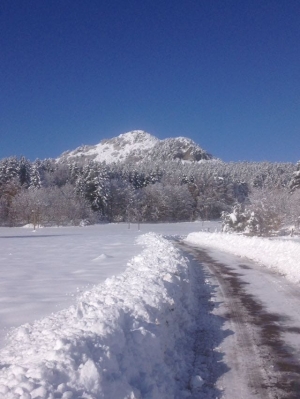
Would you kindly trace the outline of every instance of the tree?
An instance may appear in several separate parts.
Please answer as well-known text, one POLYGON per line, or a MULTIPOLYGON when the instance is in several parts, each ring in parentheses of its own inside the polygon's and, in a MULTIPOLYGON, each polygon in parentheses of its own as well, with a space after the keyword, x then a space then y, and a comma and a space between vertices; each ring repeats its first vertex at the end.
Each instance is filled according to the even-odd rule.
POLYGON ((18 172, 20 184, 23 187, 29 188, 30 183, 31 163, 25 157, 21 157, 19 164, 18 172))
POLYGON ((0 184, 4 184, 9 182, 13 180, 17 181, 19 177, 19 162, 17 158, 15 157, 9 157, 1 161, 0 166, 0 184))
POLYGON ((141 216, 143 221, 155 222, 168 220, 168 201, 164 191, 164 186, 160 183, 156 183, 147 186, 142 189, 141 203, 140 207, 141 211, 141 216))
POLYGON ((41 180, 38 165, 35 163, 33 163, 31 167, 30 173, 29 188, 33 188, 36 189, 41 187, 41 180))
POLYGON ((300 225, 300 190, 294 190, 292 194, 289 195, 289 199, 287 208, 288 210, 288 217, 289 217, 288 221, 295 229, 299 231, 300 225))
POLYGON ((296 165, 296 170, 297 171, 293 172, 291 181, 290 182, 290 192, 292 193, 296 190, 300 188, 300 161, 298 161, 296 165))
POLYGON ((22 225, 31 223, 35 224, 39 224, 41 221, 41 217, 42 209, 43 204, 41 200, 41 191, 33 188, 29 190, 24 187, 14 196, 12 201, 10 209, 10 213, 14 215, 14 220, 16 225, 22 225))
POLYGON ((26 189, 24 188, 15 195, 9 209, 10 219, 13 215, 14 224, 21 225, 31 223, 45 225, 78 225, 83 221, 90 223, 95 223, 95 215, 92 211, 90 205, 87 200, 78 194, 72 185, 68 184, 62 187, 49 187, 37 189, 26 189))
POLYGON ((87 223, 94 223, 96 220, 96 214, 94 214, 88 201, 84 197, 77 193, 75 188, 71 184, 67 184, 62 187, 50 187, 44 190, 43 191, 43 205, 41 211, 43 220, 47 223, 51 224, 55 223, 57 225, 78 225, 82 222, 87 223))
POLYGON ((75 184, 77 192, 87 199, 91 205, 93 211, 97 212, 100 217, 104 219, 107 215, 107 212, 109 193, 108 175, 106 169, 103 165, 93 161, 91 161, 83 167, 82 172, 79 176, 75 184))
POLYGON ((15 178, 5 183, 0 185, 0 219, 1 223, 5 225, 7 224, 11 226, 15 226, 15 215, 11 208, 12 203, 15 196, 17 195, 21 188, 19 182, 17 178, 15 178))
POLYGON ((107 217, 110 222, 122 222, 126 221, 126 211, 129 203, 131 186, 127 181, 120 178, 114 178, 109 180, 109 195, 107 199, 107 217))

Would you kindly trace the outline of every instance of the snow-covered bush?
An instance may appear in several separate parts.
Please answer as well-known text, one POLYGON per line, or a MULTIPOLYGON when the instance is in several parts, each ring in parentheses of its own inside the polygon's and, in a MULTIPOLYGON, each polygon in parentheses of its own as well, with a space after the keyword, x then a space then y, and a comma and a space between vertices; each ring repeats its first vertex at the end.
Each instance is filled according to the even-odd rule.
POLYGON ((261 206, 253 207, 253 210, 249 209, 247 211, 248 218, 244 232, 250 235, 263 236, 267 236, 273 233, 278 231, 282 224, 280 216, 276 212, 272 206, 267 206, 263 203, 259 205, 261 206))
POLYGON ((225 232, 243 232, 245 231, 248 219, 247 213, 244 208, 241 204, 235 204, 231 212, 222 212, 221 216, 222 222, 222 231, 225 232))
POLYGON ((249 235, 262 236, 268 236, 279 230, 282 224, 283 216, 279 209, 276 205, 276 201, 272 201, 272 193, 265 190, 254 190, 250 197, 250 203, 243 206, 238 204, 233 207, 232 211, 228 213, 224 212, 222 214, 223 225, 222 230, 225 232, 241 232, 249 235))

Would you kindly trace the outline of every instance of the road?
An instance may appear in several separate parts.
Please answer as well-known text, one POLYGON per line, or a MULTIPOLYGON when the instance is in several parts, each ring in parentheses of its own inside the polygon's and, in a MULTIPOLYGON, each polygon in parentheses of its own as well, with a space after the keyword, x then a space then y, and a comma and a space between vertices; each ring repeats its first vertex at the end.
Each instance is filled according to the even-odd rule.
MULTIPOLYGON (((211 251, 191 246, 183 242, 178 242, 177 245, 191 261, 201 266, 206 277, 205 281, 210 288, 211 315, 212 319, 206 335, 211 337, 210 349, 211 353, 207 366, 209 374, 206 380, 211 389, 199 393, 199 398, 246 399, 258 398, 263 399, 300 399, 300 287, 288 282, 284 277, 269 270, 251 261, 213 250, 211 251)), ((203 360, 203 355, 208 340, 198 346, 198 357, 203 360)))

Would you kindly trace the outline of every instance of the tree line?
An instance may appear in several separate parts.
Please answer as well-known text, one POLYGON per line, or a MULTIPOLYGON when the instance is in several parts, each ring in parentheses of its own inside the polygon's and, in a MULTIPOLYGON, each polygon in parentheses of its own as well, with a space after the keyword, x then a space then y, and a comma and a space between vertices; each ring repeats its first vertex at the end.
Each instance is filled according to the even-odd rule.
MULTIPOLYGON (((32 222, 47 225, 77 225, 81 223, 114 222, 168 222, 216 219, 232 213, 234 209, 249 207, 260 195, 278 202, 280 198, 286 198, 276 209, 282 212, 287 205, 282 203, 298 196, 295 189, 291 195, 291 182, 298 167, 290 163, 246 162, 232 163, 210 160, 198 162, 166 161, 159 160, 134 163, 129 162, 108 164, 83 159, 58 161, 52 159, 38 160, 32 162, 23 157, 9 157, 0 161, 0 224, 4 226, 17 226, 32 222)), ((293 212, 298 215, 298 209, 295 204, 293 212)), ((289 215, 294 220, 296 216, 289 215)))

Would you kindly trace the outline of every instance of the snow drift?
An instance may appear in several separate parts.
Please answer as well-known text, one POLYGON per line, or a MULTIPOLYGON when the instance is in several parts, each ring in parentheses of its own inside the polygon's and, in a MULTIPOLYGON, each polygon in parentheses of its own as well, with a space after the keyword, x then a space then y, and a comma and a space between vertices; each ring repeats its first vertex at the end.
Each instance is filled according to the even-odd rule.
POLYGON ((232 253, 239 256, 246 257, 277 271, 293 282, 300 283, 300 242, 295 240, 277 239, 272 239, 256 237, 247 237, 235 234, 217 233, 210 233, 200 232, 198 233, 190 233, 185 240, 187 243, 192 244, 210 249, 217 249, 226 252, 232 253))
POLYGON ((77 305, 30 324, 24 325, 12 331, 9 344, 0 351, 0 398, 11 399, 26 399, 45 398, 49 399, 102 398, 144 398, 183 398, 189 396, 188 387, 196 385, 191 383, 200 376, 191 376, 193 357, 193 343, 197 308, 192 290, 190 264, 170 242, 155 234, 150 233, 139 237, 138 242, 146 247, 143 252, 132 259, 125 272, 86 292, 78 298, 77 305))

